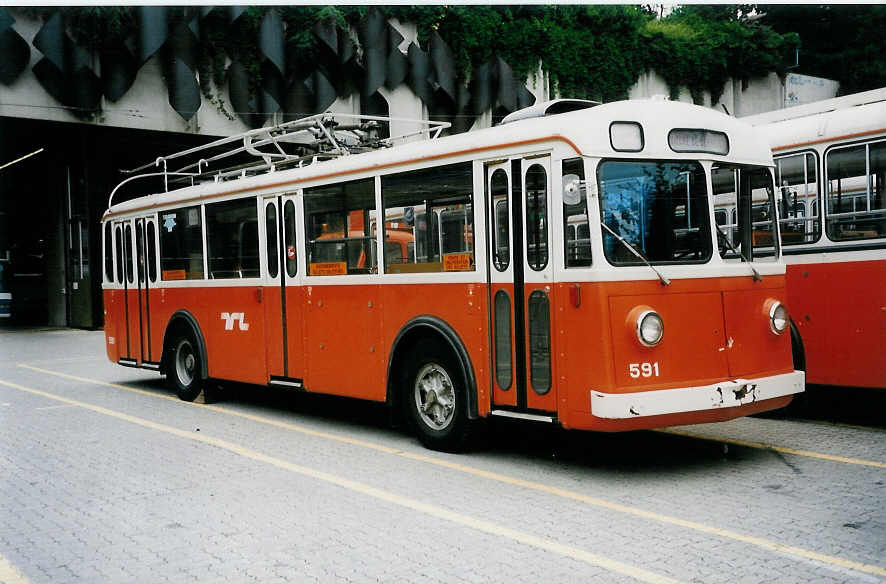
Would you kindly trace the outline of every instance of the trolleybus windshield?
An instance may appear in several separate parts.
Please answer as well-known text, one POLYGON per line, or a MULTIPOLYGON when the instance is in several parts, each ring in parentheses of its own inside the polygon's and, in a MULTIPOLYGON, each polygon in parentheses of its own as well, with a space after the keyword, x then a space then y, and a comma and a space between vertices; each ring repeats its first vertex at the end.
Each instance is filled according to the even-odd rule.
MULTIPOLYGON (((707 262, 712 256, 708 196, 704 170, 698 162, 632 161, 605 161, 600 165, 599 176, 602 220, 609 228, 654 264, 687 264, 707 262)), ((643 263, 642 259, 634 255, 611 233, 604 229, 604 251, 609 262, 615 265, 633 265, 643 263)))

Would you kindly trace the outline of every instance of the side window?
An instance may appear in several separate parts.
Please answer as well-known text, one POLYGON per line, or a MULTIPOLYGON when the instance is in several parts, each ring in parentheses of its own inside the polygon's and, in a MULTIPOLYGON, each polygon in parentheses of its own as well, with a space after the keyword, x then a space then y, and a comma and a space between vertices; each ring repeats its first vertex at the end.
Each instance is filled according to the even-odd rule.
POLYGON ((772 179, 769 170, 761 167, 744 167, 721 165, 713 167, 712 178, 715 206, 732 209, 732 224, 721 223, 723 215, 718 216, 715 212, 717 234, 720 256, 729 259, 740 259, 742 255, 746 259, 756 261, 764 258, 773 259, 777 257, 777 242, 773 239, 775 212, 775 202, 772 179))
POLYGON ((792 245, 817 241, 821 231, 821 218, 815 214, 807 217, 806 211, 818 196, 818 186, 816 157, 812 152, 806 152, 776 159, 776 184, 780 192, 780 222, 781 240, 784 245, 792 245))
POLYGON ((475 269, 473 222, 473 177, 472 162, 461 163, 385 176, 381 180, 385 216, 384 225, 386 249, 385 265, 387 273, 439 272, 444 271, 471 271, 475 269), (399 244, 396 248, 386 244, 395 242, 399 244))
POLYGON ((504 169, 496 169, 492 175, 490 185, 493 208, 493 228, 492 232, 493 260, 495 268, 499 271, 504 271, 508 268, 511 254, 510 250, 509 207, 509 190, 507 174, 504 169))
POLYGON ((272 278, 276 278, 279 271, 279 256, 278 245, 277 222, 277 208, 275 202, 271 201, 265 201, 266 238, 266 251, 268 275, 272 278))
POLYGON ((114 281, 113 256, 113 245, 112 224, 109 222, 104 224, 104 274, 105 282, 110 283, 114 281))
POLYGON ((145 220, 139 220, 135 222, 136 228, 136 252, 138 280, 140 284, 146 280, 145 262, 146 260, 145 256, 146 252, 145 247, 145 220))
POLYGON ((295 277, 297 274, 296 233, 295 212, 295 206, 292 200, 287 200, 284 206, 283 226, 284 230, 284 242, 286 253, 286 269, 288 277, 295 277))
POLYGON ((371 231, 372 224, 376 217, 374 179, 356 181, 304 190, 306 249, 309 275, 318 276, 373 273, 377 271, 374 237, 371 231))
POLYGON ((147 248, 148 276, 151 282, 155 283, 157 279, 157 269, 156 238, 156 229, 154 221, 149 221, 147 224, 147 248))
POLYGON ((532 270, 539 271, 543 270, 548 265, 548 243, 547 194, 547 173, 542 165, 534 164, 525 172, 526 217, 525 222, 527 254, 527 262, 532 270))
POLYGON ((126 223, 124 229, 124 250, 126 273, 126 279, 129 284, 134 283, 133 249, 132 251, 132 230, 131 223, 126 223))
POLYGON ((565 256, 565 264, 567 268, 578 267, 586 267, 591 265, 591 247, 586 192, 584 185, 584 167, 582 159, 576 158, 563 161, 562 169, 563 185, 564 246, 565 256))
POLYGON ((124 280, 124 258, 123 235, 122 225, 117 225, 115 229, 115 239, 116 245, 115 245, 117 261, 116 272, 116 281, 118 284, 122 284, 124 280))
POLYGON ((259 248, 257 215, 255 198, 245 198, 206 205, 206 214, 209 277, 213 279, 250 278, 259 276, 259 248))
POLYGON ((848 147, 831 149, 826 155, 827 177, 827 224, 828 236, 834 240, 853 240, 886 237, 886 201, 884 195, 884 181, 886 181, 886 140, 848 147))
POLYGON ((203 237, 201 212, 200 205, 173 210, 163 211, 159 214, 161 274, 161 279, 165 281, 202 279, 204 275, 203 266, 203 237))

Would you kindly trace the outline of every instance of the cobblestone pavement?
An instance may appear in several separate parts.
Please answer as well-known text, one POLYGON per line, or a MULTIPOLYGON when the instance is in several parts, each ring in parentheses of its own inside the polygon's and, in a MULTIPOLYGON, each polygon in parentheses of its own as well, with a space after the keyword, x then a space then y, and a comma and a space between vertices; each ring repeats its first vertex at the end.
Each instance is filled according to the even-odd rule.
POLYGON ((791 420, 749 418, 726 423, 619 435, 567 432, 548 426, 496 420, 473 451, 458 456, 426 451, 403 429, 389 428, 385 407, 354 400, 278 392, 255 386, 231 386, 216 405, 187 404, 174 398, 156 374, 111 365, 104 357, 102 332, 60 331, 0 332, 0 582, 62 583, 71 582, 428 582, 886 582, 886 430, 791 420))

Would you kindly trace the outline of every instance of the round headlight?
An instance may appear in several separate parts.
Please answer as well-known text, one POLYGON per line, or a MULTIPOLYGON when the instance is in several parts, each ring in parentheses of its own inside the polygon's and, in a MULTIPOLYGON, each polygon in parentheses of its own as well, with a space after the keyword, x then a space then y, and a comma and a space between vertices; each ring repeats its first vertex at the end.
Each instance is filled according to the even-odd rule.
POLYGON ((660 316, 656 312, 649 310, 640 314, 637 320, 637 336, 640 343, 648 347, 656 346, 661 340, 663 335, 663 322, 660 316))
POLYGON ((780 302, 774 301, 769 308, 770 327, 772 332, 777 335, 781 334, 788 328, 788 312, 784 305, 780 302))

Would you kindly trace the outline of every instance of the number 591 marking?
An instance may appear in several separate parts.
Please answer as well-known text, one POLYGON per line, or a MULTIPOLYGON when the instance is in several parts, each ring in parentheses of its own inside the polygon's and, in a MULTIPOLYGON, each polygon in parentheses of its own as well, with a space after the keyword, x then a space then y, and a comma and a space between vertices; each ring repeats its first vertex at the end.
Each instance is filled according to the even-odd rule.
POLYGON ((648 363, 650 362, 645 362, 641 363, 629 363, 629 373, 632 378, 638 378, 642 377, 646 378, 659 376, 659 366, 658 362, 648 363))

